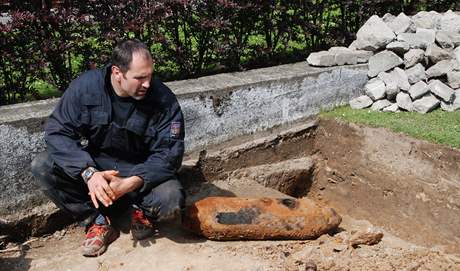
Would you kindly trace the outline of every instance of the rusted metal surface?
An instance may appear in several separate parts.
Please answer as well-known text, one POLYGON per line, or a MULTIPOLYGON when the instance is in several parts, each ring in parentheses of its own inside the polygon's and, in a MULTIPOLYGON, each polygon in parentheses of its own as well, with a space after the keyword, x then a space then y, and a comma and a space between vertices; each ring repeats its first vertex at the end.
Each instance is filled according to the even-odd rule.
POLYGON ((215 240, 226 240, 249 239, 257 240, 266 239, 314 239, 338 227, 341 222, 341 218, 333 209, 326 207, 321 207, 313 201, 305 198, 301 199, 281 199, 261 198, 257 199, 230 197, 209 197, 196 202, 186 210, 183 221, 183 226, 193 232, 215 240))

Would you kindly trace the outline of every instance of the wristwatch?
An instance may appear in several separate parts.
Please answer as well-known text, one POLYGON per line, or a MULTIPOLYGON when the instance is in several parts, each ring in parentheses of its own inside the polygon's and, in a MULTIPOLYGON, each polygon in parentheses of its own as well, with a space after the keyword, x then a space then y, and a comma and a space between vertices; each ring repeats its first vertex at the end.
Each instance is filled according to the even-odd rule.
POLYGON ((87 168, 83 171, 81 175, 85 183, 88 183, 89 179, 92 177, 95 172, 98 172, 98 170, 93 167, 89 167, 87 168))

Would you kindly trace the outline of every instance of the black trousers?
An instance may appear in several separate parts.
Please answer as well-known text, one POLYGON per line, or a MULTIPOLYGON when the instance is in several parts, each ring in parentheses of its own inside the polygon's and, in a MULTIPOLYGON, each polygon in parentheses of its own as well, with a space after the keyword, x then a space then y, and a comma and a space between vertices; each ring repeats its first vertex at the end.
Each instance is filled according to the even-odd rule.
POLYGON ((66 212, 76 219, 82 221, 83 226, 90 224, 99 213, 108 217, 113 218, 127 212, 126 211, 134 203, 143 210, 147 216, 154 220, 159 221, 168 220, 173 218, 180 213, 184 206, 185 196, 182 186, 177 179, 171 179, 153 188, 152 190, 141 193, 137 192, 131 192, 116 200, 111 206, 107 207, 100 204, 99 209, 95 208, 90 198, 88 188, 85 182, 80 178, 76 180, 67 175, 60 167, 55 164, 49 155, 46 151, 39 154, 33 161, 31 166, 31 170, 33 174, 39 182, 43 191, 58 207, 66 212))

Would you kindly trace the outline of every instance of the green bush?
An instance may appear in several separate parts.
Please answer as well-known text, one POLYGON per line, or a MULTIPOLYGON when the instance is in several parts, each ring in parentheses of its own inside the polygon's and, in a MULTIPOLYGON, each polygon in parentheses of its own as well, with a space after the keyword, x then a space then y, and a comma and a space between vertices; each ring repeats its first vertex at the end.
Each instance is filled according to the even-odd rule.
POLYGON ((184 79, 221 72, 242 70, 304 60, 310 52, 325 49, 331 46, 346 45, 352 42, 359 27, 373 14, 384 15, 387 11, 396 14, 403 11, 409 15, 425 8, 443 11, 455 7, 457 0, 430 1, 414 0, 397 1, 393 0, 344 0, 253 0, 166 0, 162 1, 140 0, 91 0, 65 1, 59 8, 36 6, 30 1, 13 1, 9 14, 11 20, 6 24, 0 24, 0 105, 49 97, 51 86, 63 93, 70 81, 80 73, 92 67, 106 65, 113 45, 121 39, 136 38, 148 44, 155 59, 155 72, 165 80, 184 79))

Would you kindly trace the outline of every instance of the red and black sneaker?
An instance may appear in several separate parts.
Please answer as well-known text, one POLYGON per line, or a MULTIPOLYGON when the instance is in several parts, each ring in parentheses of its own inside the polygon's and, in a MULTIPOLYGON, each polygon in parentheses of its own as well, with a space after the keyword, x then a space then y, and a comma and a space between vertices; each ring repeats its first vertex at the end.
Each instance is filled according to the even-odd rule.
POLYGON ((86 234, 86 238, 83 244, 83 256, 90 257, 94 257, 98 256, 102 254, 106 251, 109 244, 116 240, 119 236, 119 232, 110 225, 103 224, 105 225, 92 224, 87 230, 86 234))
POLYGON ((137 208, 134 208, 131 219, 131 232, 134 239, 138 240, 142 240, 152 236, 156 233, 155 229, 153 225, 147 218, 142 210, 137 208))

